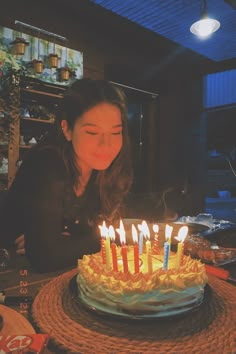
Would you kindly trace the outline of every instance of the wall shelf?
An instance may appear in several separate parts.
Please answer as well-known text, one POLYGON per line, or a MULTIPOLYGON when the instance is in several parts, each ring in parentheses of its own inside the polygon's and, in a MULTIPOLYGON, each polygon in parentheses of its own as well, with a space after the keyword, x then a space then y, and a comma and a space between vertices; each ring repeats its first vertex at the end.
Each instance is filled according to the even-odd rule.
POLYGON ((4 144, 0 144, 0 151, 8 151, 8 143, 4 144))
POLYGON ((63 94, 57 94, 41 91, 33 89, 27 88, 22 88, 22 91, 35 94, 51 97, 58 98, 56 99, 61 99, 63 96, 63 94))
POLYGON ((3 180, 7 180, 8 178, 8 174, 6 173, 0 173, 0 179, 3 180))
POLYGON ((32 148, 32 147, 36 145, 37 144, 33 144, 31 145, 19 145, 19 148, 22 149, 27 149, 25 150, 30 149, 32 148))
POLYGON ((15 116, 15 121, 11 122, 8 129, 11 133, 9 139, 9 143, 0 145, 0 151, 8 160, 8 172, 6 175, 0 176, 0 180, 5 183, 0 183, 0 190, 5 189, 5 184, 6 184, 6 188, 9 188, 15 177, 18 167, 18 161, 23 159, 31 148, 37 145, 37 143, 30 143, 25 145, 24 142, 29 142, 33 137, 37 142, 42 138, 52 129, 56 118, 57 108, 58 103, 62 98, 66 88, 62 88, 52 84, 48 85, 30 78, 24 78, 20 88, 15 88, 14 94, 10 96, 11 100, 10 104, 15 116))
POLYGON ((54 121, 50 120, 48 120, 40 118, 27 117, 23 117, 22 116, 21 121, 28 122, 34 122, 41 123, 50 124, 54 124, 54 121))

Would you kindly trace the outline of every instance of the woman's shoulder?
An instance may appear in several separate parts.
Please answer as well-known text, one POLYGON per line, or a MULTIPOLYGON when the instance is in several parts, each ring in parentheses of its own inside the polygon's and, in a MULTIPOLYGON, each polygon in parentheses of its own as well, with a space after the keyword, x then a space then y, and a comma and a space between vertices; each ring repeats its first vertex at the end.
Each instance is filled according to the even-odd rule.
POLYGON ((42 147, 44 148, 37 149, 30 151, 20 167, 17 175, 24 177, 30 176, 30 178, 45 179, 49 179, 53 178, 60 179, 65 178, 66 174, 66 169, 65 164, 61 155, 55 148, 47 147, 42 147))
POLYGON ((40 164, 52 166, 65 167, 65 165, 61 154, 56 148, 48 146, 46 146, 30 151, 26 159, 23 163, 32 163, 37 165, 40 164))

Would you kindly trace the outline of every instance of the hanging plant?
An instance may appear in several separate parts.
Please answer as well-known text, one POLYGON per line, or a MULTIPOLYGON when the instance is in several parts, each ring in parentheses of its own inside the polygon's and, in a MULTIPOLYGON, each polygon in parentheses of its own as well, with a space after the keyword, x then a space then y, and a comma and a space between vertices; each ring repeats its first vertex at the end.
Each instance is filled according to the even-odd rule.
POLYGON ((52 53, 48 55, 48 60, 50 69, 51 68, 57 68, 58 66, 58 62, 59 58, 57 54, 56 53, 52 53))
MULTIPOLYGON (((76 71, 73 61, 69 59, 68 61, 68 48, 66 47, 64 47, 65 55, 65 62, 64 66, 58 69, 59 77, 59 81, 68 81, 72 78, 75 78, 76 76, 76 71)), ((64 57, 63 53, 62 56, 63 57, 64 57)))
POLYGON ((43 61, 38 59, 34 59, 32 62, 33 68, 35 72, 36 73, 41 74, 43 71, 44 65, 43 61))
POLYGON ((44 64, 42 60, 40 58, 40 40, 38 37, 38 51, 37 55, 38 59, 34 59, 32 62, 33 68, 35 72, 35 73, 40 74, 42 73, 44 68, 44 64))
POLYGON ((24 55, 26 47, 26 46, 30 45, 29 44, 25 39, 20 37, 16 37, 16 38, 13 42, 9 43, 12 45, 12 53, 16 55, 24 55))
POLYGON ((58 69, 59 73, 59 77, 60 81, 67 81, 71 79, 72 78, 76 78, 76 70, 78 67, 78 65, 75 65, 72 60, 67 60, 65 66, 58 69))
POLYGON ((59 68, 59 80, 62 81, 68 81, 70 78, 72 74, 72 70, 68 67, 67 66, 59 68))

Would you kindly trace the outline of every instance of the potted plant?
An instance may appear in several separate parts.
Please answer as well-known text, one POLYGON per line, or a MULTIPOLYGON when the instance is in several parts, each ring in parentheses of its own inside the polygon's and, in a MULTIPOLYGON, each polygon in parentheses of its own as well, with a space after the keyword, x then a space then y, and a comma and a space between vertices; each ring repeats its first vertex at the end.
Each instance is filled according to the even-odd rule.
POLYGON ((75 65, 72 60, 68 60, 65 65, 65 66, 58 69, 59 73, 59 77, 60 81, 67 81, 72 78, 75 78, 76 76, 76 70, 78 66, 75 65))
POLYGON ((24 55, 26 46, 30 45, 29 44, 25 39, 20 37, 16 37, 16 38, 13 42, 9 43, 13 46, 12 48, 13 54, 18 55, 24 55))
POLYGON ((59 77, 60 81, 67 81, 69 80, 72 73, 71 69, 67 66, 59 68, 59 77))
POLYGON ((57 68, 58 66, 58 62, 59 58, 57 54, 56 53, 52 53, 48 55, 48 60, 50 68, 57 68))
POLYGON ((39 73, 39 74, 43 72, 44 65, 42 60, 38 59, 34 59, 32 62, 34 71, 36 72, 34 73, 39 73))

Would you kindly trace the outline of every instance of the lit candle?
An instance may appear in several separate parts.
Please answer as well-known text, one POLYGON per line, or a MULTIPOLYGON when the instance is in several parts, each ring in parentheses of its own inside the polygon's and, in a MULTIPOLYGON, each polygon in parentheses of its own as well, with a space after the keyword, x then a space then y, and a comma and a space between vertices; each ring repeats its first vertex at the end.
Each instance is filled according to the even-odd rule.
POLYGON ((169 250, 170 246, 168 241, 167 240, 164 244, 164 259, 163 266, 163 270, 167 270, 168 268, 169 254, 169 250))
POLYGON ((177 249, 176 267, 178 269, 179 269, 183 262, 184 250, 184 241, 188 233, 188 228, 187 226, 183 226, 179 229, 178 234, 179 235, 175 238, 179 241, 177 249))
POLYGON ((171 237, 173 229, 173 227, 167 224, 165 228, 165 234, 167 235, 169 244, 170 247, 169 247, 171 250, 171 237))
POLYGON ((140 232, 139 235, 139 254, 140 256, 143 252, 143 235, 142 224, 138 224, 138 228, 140 232))
MULTIPOLYGON (((110 243, 110 239, 108 229, 105 222, 104 220, 102 226, 99 226, 99 227, 101 231, 101 235, 103 239, 104 244, 104 248, 102 243, 102 257, 104 257, 103 250, 104 249, 105 251, 105 260, 106 268, 110 269, 111 267, 111 254, 110 243)), ((104 263, 104 260, 103 261, 104 263)))
POLYGON ((152 258, 151 245, 147 252, 147 257, 148 269, 148 273, 151 274, 152 274, 153 270, 152 262, 152 258))
POLYGON ((106 264, 106 256, 105 245, 105 241, 108 231, 108 229, 107 229, 105 221, 104 220, 102 225, 99 225, 100 232, 101 236, 101 249, 102 263, 105 264, 106 264))
POLYGON ((166 225, 165 232, 165 236, 166 240, 164 244, 164 255, 163 270, 167 270, 168 268, 169 257, 170 249, 170 243, 169 239, 171 238, 171 235, 173 227, 171 227, 168 225, 166 225))
POLYGON ((169 244, 171 249, 171 239, 173 228, 173 227, 167 224, 165 228, 165 231, 168 238, 168 242, 169 244))
POLYGON ((111 251, 110 242, 110 238, 108 232, 107 234, 104 244, 105 242, 105 246, 106 260, 106 267, 107 269, 111 269, 112 261, 111 251))
POLYGON ((138 236, 136 227, 132 224, 132 235, 134 244, 133 248, 134 252, 134 273, 139 273, 139 253, 138 236))
POLYGON ((158 238, 159 226, 157 224, 153 224, 154 237, 154 241, 153 246, 152 253, 156 255, 159 253, 159 238, 158 240, 159 236, 158 238))
POLYGON ((116 245, 114 241, 115 241, 115 231, 113 227, 113 226, 110 225, 109 228, 108 233, 109 231, 109 236, 112 241, 111 246, 112 259, 113 265, 113 269, 116 273, 118 271, 118 267, 117 254, 117 249, 116 245))
POLYGON ((151 247, 150 236, 150 232, 147 224, 144 220, 143 225, 143 229, 144 235, 146 239, 146 244, 145 242, 146 248, 146 253, 148 269, 148 273, 151 274, 153 270, 152 265, 151 247))
POLYGON ((122 220, 120 220, 120 228, 115 230, 118 232, 120 236, 121 247, 121 251, 123 266, 124 273, 128 273, 128 264, 127 251, 126 240, 126 236, 124 226, 122 220))

